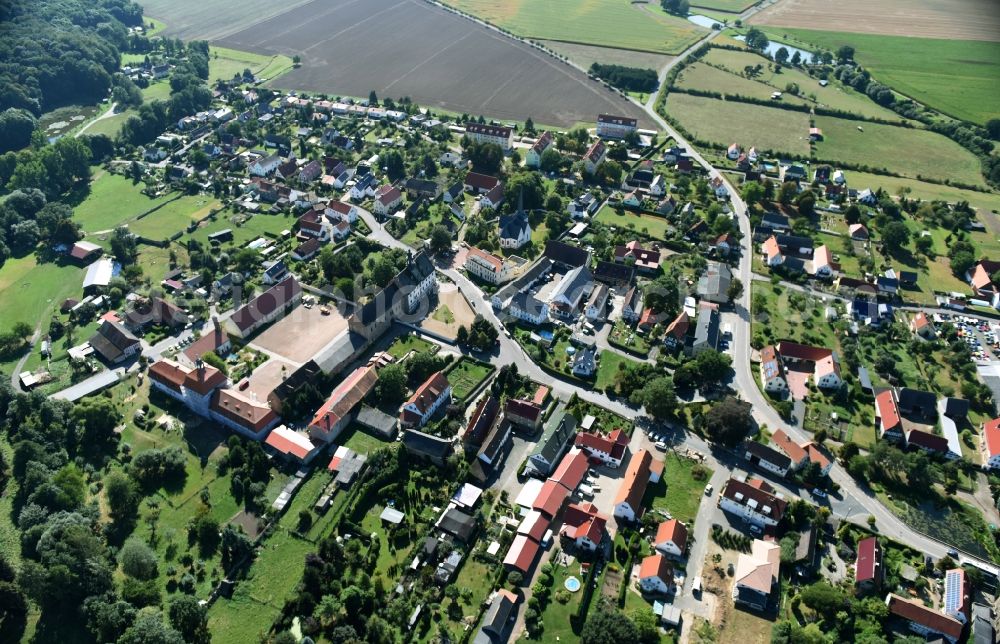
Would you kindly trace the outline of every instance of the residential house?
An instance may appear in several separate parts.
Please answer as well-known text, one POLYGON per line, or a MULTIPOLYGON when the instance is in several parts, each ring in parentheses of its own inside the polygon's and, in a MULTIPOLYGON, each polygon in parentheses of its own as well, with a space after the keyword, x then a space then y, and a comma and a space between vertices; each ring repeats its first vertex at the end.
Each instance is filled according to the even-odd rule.
POLYGON ((605 161, 607 154, 607 145, 601 140, 597 140, 587 150, 582 159, 584 165, 584 169, 587 174, 593 175, 599 165, 605 161))
POLYGON ((408 427, 422 427, 441 406, 451 401, 452 388, 447 377, 443 372, 439 371, 430 376, 414 393, 401 409, 399 419, 401 426, 408 427))
POLYGON ((910 322, 910 330, 916 335, 925 339, 933 339, 936 334, 933 324, 924 312, 920 311, 913 316, 910 322))
POLYGON ((738 159, 741 153, 741 149, 739 145, 734 142, 728 146, 727 151, 727 158, 734 161, 738 159))
POLYGON ((650 333, 656 326, 665 322, 667 318, 665 313, 655 312, 652 308, 648 307, 643 310, 636 327, 638 332, 643 333, 650 333))
POLYGON ((482 397, 474 410, 466 429, 462 437, 462 441, 467 451, 477 452, 484 442, 499 419, 500 413, 500 407, 499 400, 490 394, 482 397))
POLYGON ((638 520, 642 507, 642 502, 650 477, 650 467, 653 460, 649 451, 643 449, 634 455, 630 461, 615 498, 614 515, 618 519, 630 522, 634 522, 638 520))
POLYGON ((509 302, 506 312, 510 316, 525 322, 535 325, 539 325, 544 323, 548 320, 550 311, 548 303, 543 302, 535 297, 531 292, 523 291, 514 295, 509 302))
POLYGON ((277 155, 270 155, 258 159, 249 165, 249 170, 251 176, 265 177, 275 172, 282 161, 281 157, 277 155))
POLYGON ((441 193, 441 186, 436 182, 432 180, 416 178, 410 178, 405 181, 404 186, 407 196, 411 199, 424 198, 430 200, 436 199, 441 193))
POLYGON ((983 259, 966 273, 966 277, 975 295, 979 298, 989 301, 992 306, 996 307, 1000 301, 1000 286, 994 283, 993 277, 1000 269, 1000 261, 996 261, 983 259))
POLYGON ((152 388, 180 402, 200 416, 209 417, 211 398, 216 389, 228 386, 228 380, 225 375, 217 369, 199 361, 194 369, 170 360, 162 359, 149 366, 148 375, 152 388))
POLYGON ((623 298, 621 317, 628 323, 638 323, 642 312, 641 293, 637 286, 632 286, 626 292, 623 298))
POLYGON ((490 143, 499 145, 504 152, 509 152, 513 146, 513 129, 510 127, 498 125, 473 123, 471 122, 466 125, 466 134, 473 140, 478 143, 490 143))
POLYGON ((555 141, 554 137, 550 131, 544 131, 535 141, 526 154, 525 159, 526 166, 530 168, 539 168, 542 156, 544 152, 554 145, 555 141))
POLYGON ((964 569, 960 568, 949 569, 945 574, 945 586, 943 596, 942 612, 946 615, 955 619, 964 624, 968 622, 970 617, 971 585, 964 569))
POLYGON ((788 386, 783 364, 775 346, 769 345, 764 347, 760 351, 760 369, 761 381, 766 392, 774 394, 782 394, 788 391, 788 386))
POLYGON ((314 210, 310 210, 298 218, 298 228, 300 236, 306 236, 315 238, 325 243, 331 239, 333 226, 329 220, 321 214, 314 210))
POLYGON ((354 417, 354 412, 361 402, 373 389, 378 379, 377 371, 374 366, 358 367, 343 380, 331 393, 329 397, 314 415, 307 428, 309 436, 313 441, 326 444, 333 443, 354 417))
POLYGON ((903 427, 896 391, 890 387, 877 392, 875 398, 875 426, 880 439, 903 443, 903 427))
POLYGON ((607 436, 600 434, 588 432, 581 432, 576 435, 575 446, 579 448, 592 459, 597 460, 609 467, 616 468, 620 466, 628 448, 629 438, 621 429, 616 429, 607 436))
POLYGON ((321 242, 315 238, 310 238, 295 248, 292 252, 292 257, 299 261, 307 261, 313 258, 319 251, 322 247, 321 242))
POLYGON ((849 235, 852 240, 863 241, 867 241, 869 238, 869 231, 863 224, 859 223, 849 225, 849 235))
POLYGON ((830 277, 839 270, 839 264, 832 262, 832 256, 827 245, 824 244, 816 248, 813 253, 812 268, 811 274, 818 278, 826 278, 830 277))
POLYGON ((108 320, 104 320, 96 332, 88 341, 90 345, 98 355, 106 362, 112 365, 117 365, 139 354, 141 350, 140 340, 121 324, 112 322, 108 320))
POLYGON ((658 553, 644 557, 639 567, 638 578, 640 589, 645 593, 667 594, 673 586, 673 566, 669 559, 662 554, 658 553))
POLYGON ((739 516, 749 522, 761 527, 769 526, 773 527, 777 525, 783 516, 787 503, 783 498, 779 497, 774 489, 764 481, 760 479, 755 479, 749 482, 741 481, 731 477, 727 482, 720 496, 719 506, 724 510, 739 516))
POLYGON ((464 265, 465 270, 471 274, 491 284, 501 284, 514 278, 518 265, 492 253, 473 247, 469 247, 464 265))
POLYGON ((926 606, 919 600, 912 600, 890 593, 886 598, 886 602, 890 615, 906 622, 909 629, 913 632, 928 638, 937 637, 942 638, 951 644, 956 644, 961 638, 964 628, 963 623, 951 617, 926 606))
POLYGON ((402 194, 397 187, 389 185, 383 185, 376 192, 374 207, 375 213, 384 216, 391 214, 402 202, 403 199, 402 194))
POLYGON ((706 269, 699 279, 696 289, 697 294, 700 300, 720 304, 727 304, 729 300, 729 292, 732 281, 732 274, 728 265, 717 262, 709 262, 706 269))
POLYGON ((735 604, 749 607, 759 611, 767 610, 772 596, 780 580, 780 563, 781 547, 777 543, 755 539, 752 544, 750 553, 740 553, 736 566, 732 596, 735 604))
POLYGON ((835 352, 830 349, 810 346, 783 340, 776 347, 778 359, 782 362, 783 370, 788 369, 812 371, 815 384, 822 389, 838 389, 843 383, 840 373, 839 360, 835 352))
POLYGON ((670 519, 660 523, 657 529, 653 542, 654 549, 664 555, 678 559, 682 558, 686 551, 688 532, 687 528, 683 523, 676 519, 670 519))
POLYGON ((747 440, 743 446, 744 458, 752 465, 782 477, 786 476, 792 465, 790 458, 778 451, 757 441, 747 440))
POLYGON ((564 404, 560 406, 549 419, 533 453, 529 457, 529 464, 534 471, 544 476, 549 475, 565 451, 576 429, 577 423, 576 418, 571 414, 567 413, 564 404))
POLYGON ((294 305, 301 299, 302 292, 301 287, 294 276, 289 275, 280 282, 261 294, 233 313, 227 322, 230 332, 238 338, 247 338, 258 328, 276 319, 282 315, 287 307, 294 305))
POLYGON ((610 293, 608 287, 603 284, 597 284, 593 290, 587 302, 585 309, 585 314, 588 320, 592 322, 602 322, 605 318, 610 293))
POLYGON ((616 289, 624 289, 630 285, 634 279, 635 270, 632 266, 600 260, 596 265, 593 272, 594 279, 616 289))
POLYGON ((666 194, 667 188, 666 182, 663 175, 657 174, 650 184, 648 191, 650 196, 659 198, 666 194))
POLYGON ((258 441, 263 440, 267 433, 280 422, 279 416, 268 404, 235 389, 220 388, 215 390, 209 404, 209 415, 211 419, 248 438, 258 441))
POLYGON ((637 131, 637 120, 633 118, 606 114, 600 114, 597 119, 597 136, 604 138, 611 138, 620 139, 624 138, 637 131))
POLYGON ((217 318, 213 316, 211 327, 207 328, 198 339, 193 342, 183 353, 186 358, 193 364, 197 362, 205 353, 211 351, 220 356, 225 356, 231 350, 231 342, 228 335, 222 328, 221 324, 217 318))
POLYGON ((717 350, 720 337, 720 318, 717 306, 713 304, 703 303, 699 305, 698 316, 696 322, 694 336, 690 345, 687 349, 688 354, 693 356, 704 350, 717 350))
POLYGON ((597 350, 596 346, 580 347, 573 356, 572 371, 573 375, 583 378, 590 378, 597 372, 597 350))
POLYGON ((985 422, 982 426, 981 448, 983 468, 989 470, 995 470, 1000 469, 1000 418, 996 418, 985 422))
POLYGON ((661 258, 661 254, 658 248, 645 249, 639 241, 633 240, 622 246, 616 246, 614 252, 614 262, 634 266, 637 271, 641 273, 650 274, 655 273, 659 270, 661 258))
POLYGON ((772 235, 763 243, 762 248, 763 260, 768 267, 773 267, 781 265, 784 261, 784 257, 778 244, 776 237, 772 235))
POLYGON ((855 564, 855 585, 859 592, 874 592, 879 590, 884 579, 883 552, 877 536, 869 536, 857 542, 857 556, 855 564))
POLYGON ((690 327, 690 318, 686 311, 681 311, 678 315, 666 328, 664 334, 664 343, 666 347, 674 351, 684 347, 686 342, 688 331, 690 327))
POLYGON ((728 199, 729 195, 729 191, 725 180, 720 176, 714 176, 709 183, 710 187, 713 191, 718 199, 723 200, 728 199))
POLYGON ((87 262, 100 255, 103 251, 102 247, 93 243, 82 240, 74 243, 69 252, 69 256, 74 260, 81 262, 87 262))
POLYGON ((131 310, 121 316, 122 324, 131 331, 138 333, 151 326, 164 326, 173 329, 183 326, 188 322, 188 317, 178 306, 159 297, 151 298, 137 301, 131 310))
POLYGON ((504 644, 509 639, 509 624, 514 620, 516 613, 516 606, 519 600, 517 595, 506 589, 501 589, 493 593, 490 601, 489 608, 483 618, 482 624, 471 644, 504 644))
POLYGON ((504 408, 504 417, 514 425, 518 427, 532 431, 536 430, 541 426, 542 414, 542 407, 531 401, 510 398, 506 402, 504 408))
POLYGON ((591 503, 581 503, 579 504, 571 504, 566 508, 560 532, 562 538, 572 542, 577 549, 592 552, 596 551, 605 538, 607 518, 598 512, 596 506, 591 503))
POLYGON ((588 269, 584 266, 580 266, 566 273, 553 291, 548 303, 550 313, 564 319, 571 319, 579 313, 583 301, 592 291, 595 285, 593 277, 588 269))

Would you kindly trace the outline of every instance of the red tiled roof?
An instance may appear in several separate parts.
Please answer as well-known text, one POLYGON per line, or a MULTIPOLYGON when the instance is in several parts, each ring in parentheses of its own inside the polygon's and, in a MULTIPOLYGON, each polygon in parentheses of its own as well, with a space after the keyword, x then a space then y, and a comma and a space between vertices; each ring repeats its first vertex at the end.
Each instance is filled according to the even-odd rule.
POLYGON ((613 439, 609 436, 605 436, 600 434, 587 432, 581 432, 576 435, 575 445, 579 447, 583 447, 593 451, 605 453, 616 459, 621 459, 624 454, 626 444, 620 442, 613 439))
POLYGON ((666 329, 665 334, 673 337, 678 340, 684 340, 690 326, 690 318, 686 312, 682 311, 668 326, 666 329))
POLYGON ((562 459, 559 465, 549 480, 555 481, 559 483, 572 493, 582 481, 588 469, 588 460, 586 455, 579 450, 573 449, 568 452, 562 459))
POLYGON ((519 525, 517 531, 518 534, 526 535, 530 537, 535 541, 540 543, 543 539, 544 535, 550 524, 550 520, 545 515, 538 511, 532 511, 527 513, 519 525))
POLYGON ((872 536, 858 541, 857 548, 857 556, 855 568, 856 569, 855 576, 856 583, 861 583, 875 580, 878 576, 877 574, 879 566, 881 566, 882 552, 876 536, 872 536))
POLYGON ((634 511, 638 511, 649 480, 650 468, 652 457, 649 451, 643 449, 633 456, 628 466, 614 502, 616 506, 626 501, 634 511))
POLYGON ((672 582, 672 565, 669 559, 661 554, 658 553, 645 557, 640 564, 639 577, 640 580, 652 577, 656 577, 662 580, 669 586, 672 582))
POLYGON ((548 395, 550 391, 549 387, 543 385, 539 385, 534 394, 531 402, 535 405, 539 406, 543 404, 548 395))
POLYGON ((425 413, 441 396, 449 386, 449 382, 446 376, 442 371, 438 371, 430 376, 414 393, 407 402, 402 414, 403 421, 411 421, 415 419, 413 413, 409 408, 412 404, 421 414, 425 413))
POLYGON ((499 273, 503 267, 503 259, 489 252, 469 246, 467 256, 479 258, 484 262, 491 266, 494 272, 499 273))
POLYGON ((242 332, 251 327, 263 318, 289 303, 297 294, 301 293, 301 287, 293 276, 289 276, 249 302, 234 313, 230 319, 242 332))
POLYGON ((808 455, 806 449, 793 441, 782 429, 778 429, 772 435, 771 440, 777 448, 784 452, 794 463, 801 463, 808 455))
POLYGON ((539 550, 539 544, 525 535, 517 535, 514 539, 510 548, 503 562, 505 566, 510 566, 524 573, 528 572, 539 550))
POLYGON ((344 215, 348 215, 354 207, 349 204, 340 201, 332 200, 329 203, 329 208, 340 214, 344 215))
POLYGON ((1000 418, 996 418, 985 423, 983 430, 985 444, 989 458, 1000 454, 1000 418))
POLYGON ((232 389, 217 389, 210 403, 210 408, 214 411, 238 424, 255 432, 259 431, 272 422, 277 419, 277 414, 266 404, 251 399, 232 389))
POLYGON ((185 379, 184 387, 202 396, 225 384, 227 380, 226 375, 216 368, 206 364, 202 363, 194 369, 190 370, 185 379))
POLYGON ((809 442, 804 446, 810 461, 817 464, 822 469, 827 468, 831 462, 827 456, 822 452, 818 446, 811 442, 809 442))
POLYGON ((779 354, 784 358, 814 362, 819 361, 830 356, 833 353, 831 349, 806 345, 785 340, 780 340, 776 347, 779 354))
POLYGON ((322 406, 318 409, 309 425, 310 431, 317 430, 323 432, 328 432, 350 413, 354 408, 373 388, 378 378, 376 369, 372 366, 357 368, 336 387, 322 406))
POLYGON ((226 333, 220 328, 213 328, 193 343, 184 351, 184 355, 194 362, 210 351, 216 351, 228 341, 226 333))
POLYGON ((544 483, 533 505, 533 509, 538 510, 550 517, 554 517, 558 513, 569 494, 569 491, 564 486, 552 479, 548 479, 544 483))
POLYGON ((779 245, 775 237, 773 235, 764 242, 762 249, 763 253, 770 259, 780 255, 781 253, 779 245))
POLYGON ((900 425, 901 421, 897 402, 893 392, 890 388, 876 395, 876 407, 877 413, 882 423, 883 427, 890 430, 900 425))
POLYGON ((492 189, 500 183, 498 178, 491 176, 473 172, 468 172, 463 184, 471 186, 476 189, 487 191, 492 189))
POLYGON ((306 458, 315 448, 306 435, 282 426, 276 428, 269 433, 265 443, 279 452, 283 454, 290 454, 301 460, 306 458))
POLYGON ((188 373, 188 369, 177 363, 169 360, 160 360, 149 366, 148 373, 150 379, 154 380, 174 390, 179 392, 184 383, 188 373))
POLYGON ((740 505, 746 506, 749 499, 756 502, 755 512, 768 517, 776 521, 780 521, 788 502, 773 495, 773 489, 763 481, 758 479, 748 483, 730 478, 723 491, 723 496, 740 505), (742 495, 741 499, 736 497, 742 495))
POLYGON ((939 633, 955 640, 961 639, 964 624, 957 620, 925 606, 921 603, 905 599, 895 594, 890 594, 887 600, 890 614, 923 626, 934 632, 939 633))
POLYGON ((601 543, 608 518, 598 513, 596 505, 589 503, 582 503, 580 504, 572 504, 568 506, 564 515, 561 534, 571 539, 575 540, 586 537, 593 543, 601 543))
POLYGON ((945 437, 921 430, 913 429, 906 435, 907 444, 939 452, 943 454, 948 453, 948 442, 945 437))
POLYGON ((508 399, 505 406, 505 414, 519 416, 535 423, 542 410, 536 405, 531 402, 517 399, 508 399))
POLYGON ((659 524, 655 538, 654 545, 668 542, 672 542, 683 552, 685 548, 687 537, 687 527, 677 519, 670 519, 659 524))

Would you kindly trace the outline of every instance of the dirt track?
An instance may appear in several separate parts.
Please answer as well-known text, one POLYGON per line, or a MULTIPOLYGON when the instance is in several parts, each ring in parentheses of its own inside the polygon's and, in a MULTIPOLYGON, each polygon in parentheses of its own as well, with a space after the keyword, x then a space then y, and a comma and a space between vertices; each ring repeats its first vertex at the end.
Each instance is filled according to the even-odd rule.
POLYGON ((754 16, 749 22, 753 24, 856 33, 967 40, 1000 41, 1000 10, 995 0, 882 0, 783 0, 754 16))

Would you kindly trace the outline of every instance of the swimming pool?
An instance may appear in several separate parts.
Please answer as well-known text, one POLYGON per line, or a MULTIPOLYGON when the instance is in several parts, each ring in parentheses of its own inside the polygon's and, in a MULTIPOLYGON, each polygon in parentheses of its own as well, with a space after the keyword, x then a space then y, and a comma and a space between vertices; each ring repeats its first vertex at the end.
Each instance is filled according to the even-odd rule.
POLYGON ((541 330, 537 332, 538 336, 545 340, 550 342, 554 338, 552 330, 541 330))
POLYGON ((569 591, 574 593, 580 590, 581 586, 580 580, 577 577, 573 576, 567 578, 564 583, 565 588, 569 591))

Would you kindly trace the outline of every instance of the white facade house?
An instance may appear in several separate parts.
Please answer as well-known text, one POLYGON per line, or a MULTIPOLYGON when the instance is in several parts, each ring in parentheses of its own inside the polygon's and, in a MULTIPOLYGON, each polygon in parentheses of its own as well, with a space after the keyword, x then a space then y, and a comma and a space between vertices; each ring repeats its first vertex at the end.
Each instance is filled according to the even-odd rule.
POLYGON ((525 163, 528 168, 538 168, 540 165, 541 158, 545 151, 549 149, 554 143, 554 138, 550 131, 544 131, 536 140, 525 156, 525 163))
POLYGON ((515 266, 501 257, 474 247, 469 247, 464 266, 465 270, 471 274, 491 284, 501 284, 514 278, 515 266))
POLYGON ((658 553, 645 557, 640 564, 638 573, 640 589, 648 593, 667 594, 673 584, 673 569, 669 559, 662 554, 658 553))
POLYGON ((478 143, 490 143, 498 145, 506 152, 511 150, 513 146, 513 131, 511 127, 495 125, 474 123, 469 123, 466 127, 466 133, 470 138, 478 143))
POLYGON ((249 166, 249 171, 251 175, 260 177, 267 176, 274 172, 282 162, 280 156, 276 155, 272 155, 258 159, 249 166))
POLYGON ((599 137, 621 139, 637 131, 637 120, 633 118, 606 114, 599 114, 597 121, 597 125, 596 132, 599 137))
POLYGON ((409 427, 422 427, 441 406, 451 401, 452 388, 445 374, 439 371, 428 378, 414 393, 401 409, 399 418, 402 425, 409 427))
POLYGON ((756 480, 751 484, 735 479, 729 479, 720 497, 719 506, 724 510, 760 527, 769 526, 776 526, 782 518, 787 502, 774 495, 774 490, 768 484, 761 480, 756 480))

